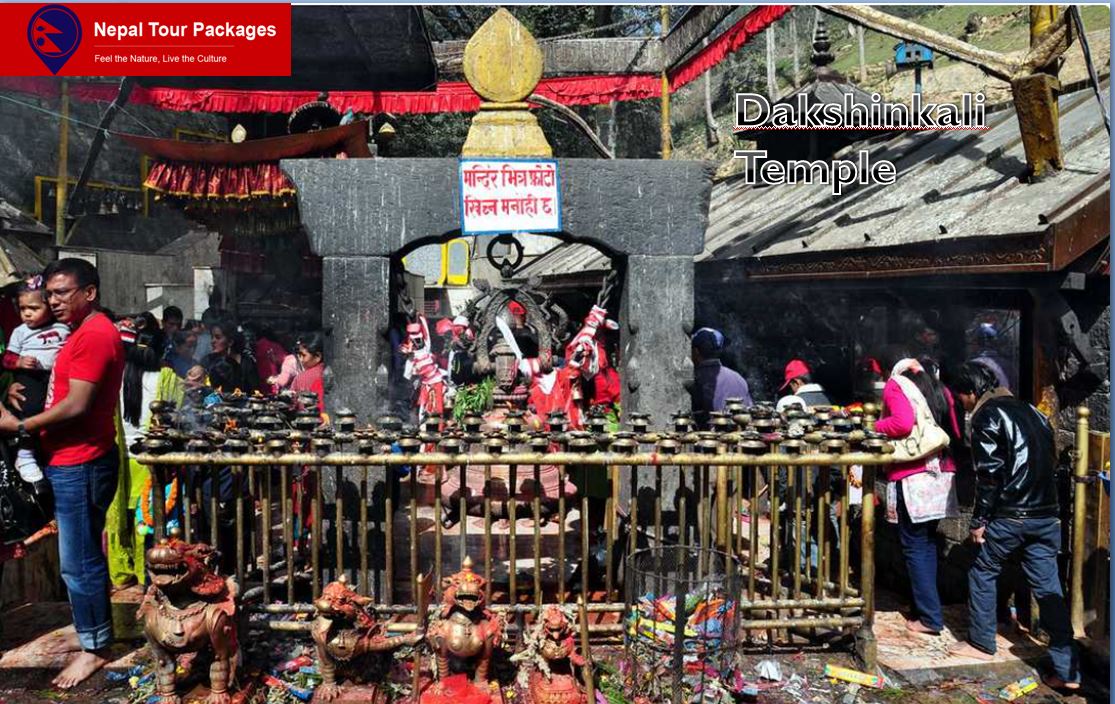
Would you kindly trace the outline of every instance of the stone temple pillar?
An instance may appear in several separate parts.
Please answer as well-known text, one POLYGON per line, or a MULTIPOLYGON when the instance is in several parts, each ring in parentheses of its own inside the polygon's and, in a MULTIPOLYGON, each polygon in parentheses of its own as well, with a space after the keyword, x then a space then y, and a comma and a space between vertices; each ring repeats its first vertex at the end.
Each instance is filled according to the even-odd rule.
POLYGON ((388 340, 392 295, 390 288, 390 258, 386 256, 328 256, 323 257, 323 283, 322 300, 323 326, 331 332, 327 337, 326 359, 336 380, 361 380, 365 383, 342 383, 332 385, 328 402, 330 411, 345 406, 362 411, 362 417, 372 421, 373 416, 386 411, 386 396, 375 391, 387 388, 391 353, 388 340))
POLYGON ((622 294, 623 307, 620 313, 622 376, 624 384, 623 408, 650 414, 652 428, 670 427, 672 413, 690 409, 689 389, 693 376, 689 337, 692 331, 694 310, 694 264, 692 256, 630 254, 626 259, 626 273, 622 294))
MULTIPOLYGON (((622 295, 623 304, 619 319, 621 327, 621 377, 624 385, 623 408, 649 414, 652 428, 670 428, 672 423, 671 415, 676 411, 691 410, 690 391, 693 379, 693 367, 690 355, 694 308, 694 261, 691 255, 631 254, 626 257, 626 269, 622 295)), ((678 498, 684 494, 691 525, 696 525, 697 494, 694 467, 679 469, 639 469, 634 482, 638 497, 638 516, 652 517, 656 498, 663 498, 663 519, 667 534, 676 537, 678 498)), ((625 482, 621 486, 621 502, 628 502, 631 485, 625 482)), ((649 519, 639 521, 645 526, 649 519)))
MULTIPOLYGON (((334 380, 325 399, 329 413, 343 407, 361 410, 360 421, 367 422, 386 409, 386 390, 389 386, 390 348, 387 336, 392 302, 390 283, 391 258, 380 255, 327 255, 323 256, 322 321, 327 331, 325 356, 334 380)), ((389 488, 385 467, 363 468, 323 469, 321 476, 324 503, 322 544, 326 555, 336 555, 338 550, 344 551, 346 569, 350 571, 360 565, 359 507, 362 500, 360 489, 367 473, 369 545, 382 545, 386 536, 385 493, 389 488), (352 543, 338 546, 336 497, 343 496, 343 534, 352 543)), ((383 595, 383 550, 370 550, 368 557, 371 581, 367 592, 379 596, 383 595)), ((323 559, 322 564, 330 579, 336 578, 336 560, 323 559)), ((362 583, 363 576, 351 583, 362 583)))

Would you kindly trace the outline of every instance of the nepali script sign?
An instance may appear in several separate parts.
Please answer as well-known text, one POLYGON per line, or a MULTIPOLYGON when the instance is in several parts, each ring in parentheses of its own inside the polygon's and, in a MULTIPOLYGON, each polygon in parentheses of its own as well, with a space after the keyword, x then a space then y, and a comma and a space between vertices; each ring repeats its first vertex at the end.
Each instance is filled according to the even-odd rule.
POLYGON ((460 159, 462 235, 501 234, 519 232, 560 232, 562 228, 560 205, 560 183, 556 159, 460 159))

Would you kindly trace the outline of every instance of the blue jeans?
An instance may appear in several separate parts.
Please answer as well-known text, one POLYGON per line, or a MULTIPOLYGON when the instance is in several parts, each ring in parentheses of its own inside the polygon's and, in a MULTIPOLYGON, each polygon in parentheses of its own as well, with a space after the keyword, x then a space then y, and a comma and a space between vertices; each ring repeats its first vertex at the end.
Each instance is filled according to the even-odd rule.
POLYGON ((996 582, 1005 564, 1017 550, 1022 549, 1022 568, 1033 595, 1039 604, 1041 624, 1049 635, 1050 643, 1049 650, 1055 672, 1060 679, 1076 683, 1080 679, 1068 606, 1062 592, 1057 560, 1061 542, 1061 527, 1059 518, 1034 518, 1030 519, 994 519, 986 526, 984 540, 969 575, 969 642, 979 649, 992 654, 996 653, 996 582))
MULTIPOLYGON (((806 525, 794 524, 795 515, 789 490, 789 474, 785 468, 777 470, 777 501, 782 505, 779 516, 780 527, 779 540, 785 555, 792 554, 793 546, 798 545, 799 569, 804 571, 809 564, 813 570, 819 569, 821 550, 817 540, 818 530, 815 520, 806 525)), ((831 482, 832 502, 828 504, 829 524, 826 528, 826 543, 831 541, 834 547, 832 560, 839 565, 839 553, 840 519, 838 513, 842 487, 834 472, 831 482)), ((808 482, 808 487, 802 485, 800 489, 803 511, 802 522, 806 521, 804 511, 815 507, 816 498, 821 490, 820 470, 814 469, 794 474, 797 482, 808 482)), ((788 471, 798 472, 796 468, 788 471)), ((849 511, 853 508, 849 503, 849 511)))
POLYGON ((81 644, 85 650, 97 650, 107 647, 113 640, 107 560, 102 548, 102 539, 107 511, 115 496, 119 471, 118 451, 114 447, 110 452, 88 463, 71 466, 48 466, 44 472, 54 491, 58 527, 61 570, 68 592, 75 628, 81 644))
POLYGON ((935 538, 937 521, 913 523, 906 509, 902 491, 902 485, 899 481, 897 487, 899 537, 909 575, 915 612, 922 625, 931 630, 939 631, 943 629, 943 613, 937 586, 938 551, 935 538))

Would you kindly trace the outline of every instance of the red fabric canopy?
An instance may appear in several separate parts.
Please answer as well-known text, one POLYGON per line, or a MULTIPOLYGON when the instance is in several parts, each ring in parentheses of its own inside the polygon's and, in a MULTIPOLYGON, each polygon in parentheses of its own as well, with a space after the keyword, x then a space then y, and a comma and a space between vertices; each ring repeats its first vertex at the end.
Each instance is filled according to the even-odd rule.
POLYGON ((259 162, 254 164, 236 165, 211 164, 191 162, 160 162, 152 166, 144 185, 161 193, 179 197, 231 199, 244 199, 254 197, 265 197, 280 198, 294 195, 296 189, 279 167, 278 162, 259 162))
POLYGON ((671 91, 675 91, 693 80, 725 59, 729 54, 733 53, 792 9, 791 5, 762 5, 752 10, 733 26, 669 73, 670 87, 671 91))
MULTIPOLYGON (((129 101, 134 104, 147 104, 161 109, 194 112, 265 112, 286 113, 318 97, 314 92, 247 91, 231 90, 193 90, 162 88, 135 88, 129 101)), ((432 92, 330 92, 328 101, 341 112, 350 109, 359 113, 391 112, 397 114, 456 112, 476 112, 481 100, 466 82, 442 82, 432 92)), ((535 89, 538 94, 567 105, 588 105, 608 102, 658 97, 660 90, 659 78, 648 74, 594 75, 543 79, 535 89)))
MULTIPOLYGON (((135 86, 128 102, 172 111, 225 113, 234 112, 259 112, 288 113, 317 97, 314 91, 265 91, 157 88, 135 86)), ((342 111, 349 109, 362 113, 387 112, 405 114, 478 111, 480 99, 465 82, 442 82, 431 92, 330 92, 329 102, 342 111)), ((543 78, 534 91, 540 95, 569 106, 602 104, 611 102, 655 98, 661 95, 661 78, 657 74, 610 74, 543 78)), ((668 74, 670 90, 675 91, 719 63, 791 9, 790 5, 762 5, 754 8, 733 26, 668 74)), ((59 96, 59 81, 49 78, 19 77, 0 77, 0 90, 12 90, 50 98, 59 96)), ((116 97, 119 85, 108 83, 75 83, 70 86, 70 95, 75 100, 108 102, 116 97)))

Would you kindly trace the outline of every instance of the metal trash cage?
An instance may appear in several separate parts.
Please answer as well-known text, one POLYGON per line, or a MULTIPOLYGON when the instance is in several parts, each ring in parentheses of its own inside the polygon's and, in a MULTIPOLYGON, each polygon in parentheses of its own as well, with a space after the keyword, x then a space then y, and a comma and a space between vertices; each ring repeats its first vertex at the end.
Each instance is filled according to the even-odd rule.
POLYGON ((744 569, 736 556, 716 550, 683 546, 668 546, 640 550, 627 557, 624 632, 627 690, 634 700, 685 702, 717 701, 704 698, 710 686, 728 676, 735 663, 740 633, 737 624, 744 569))

